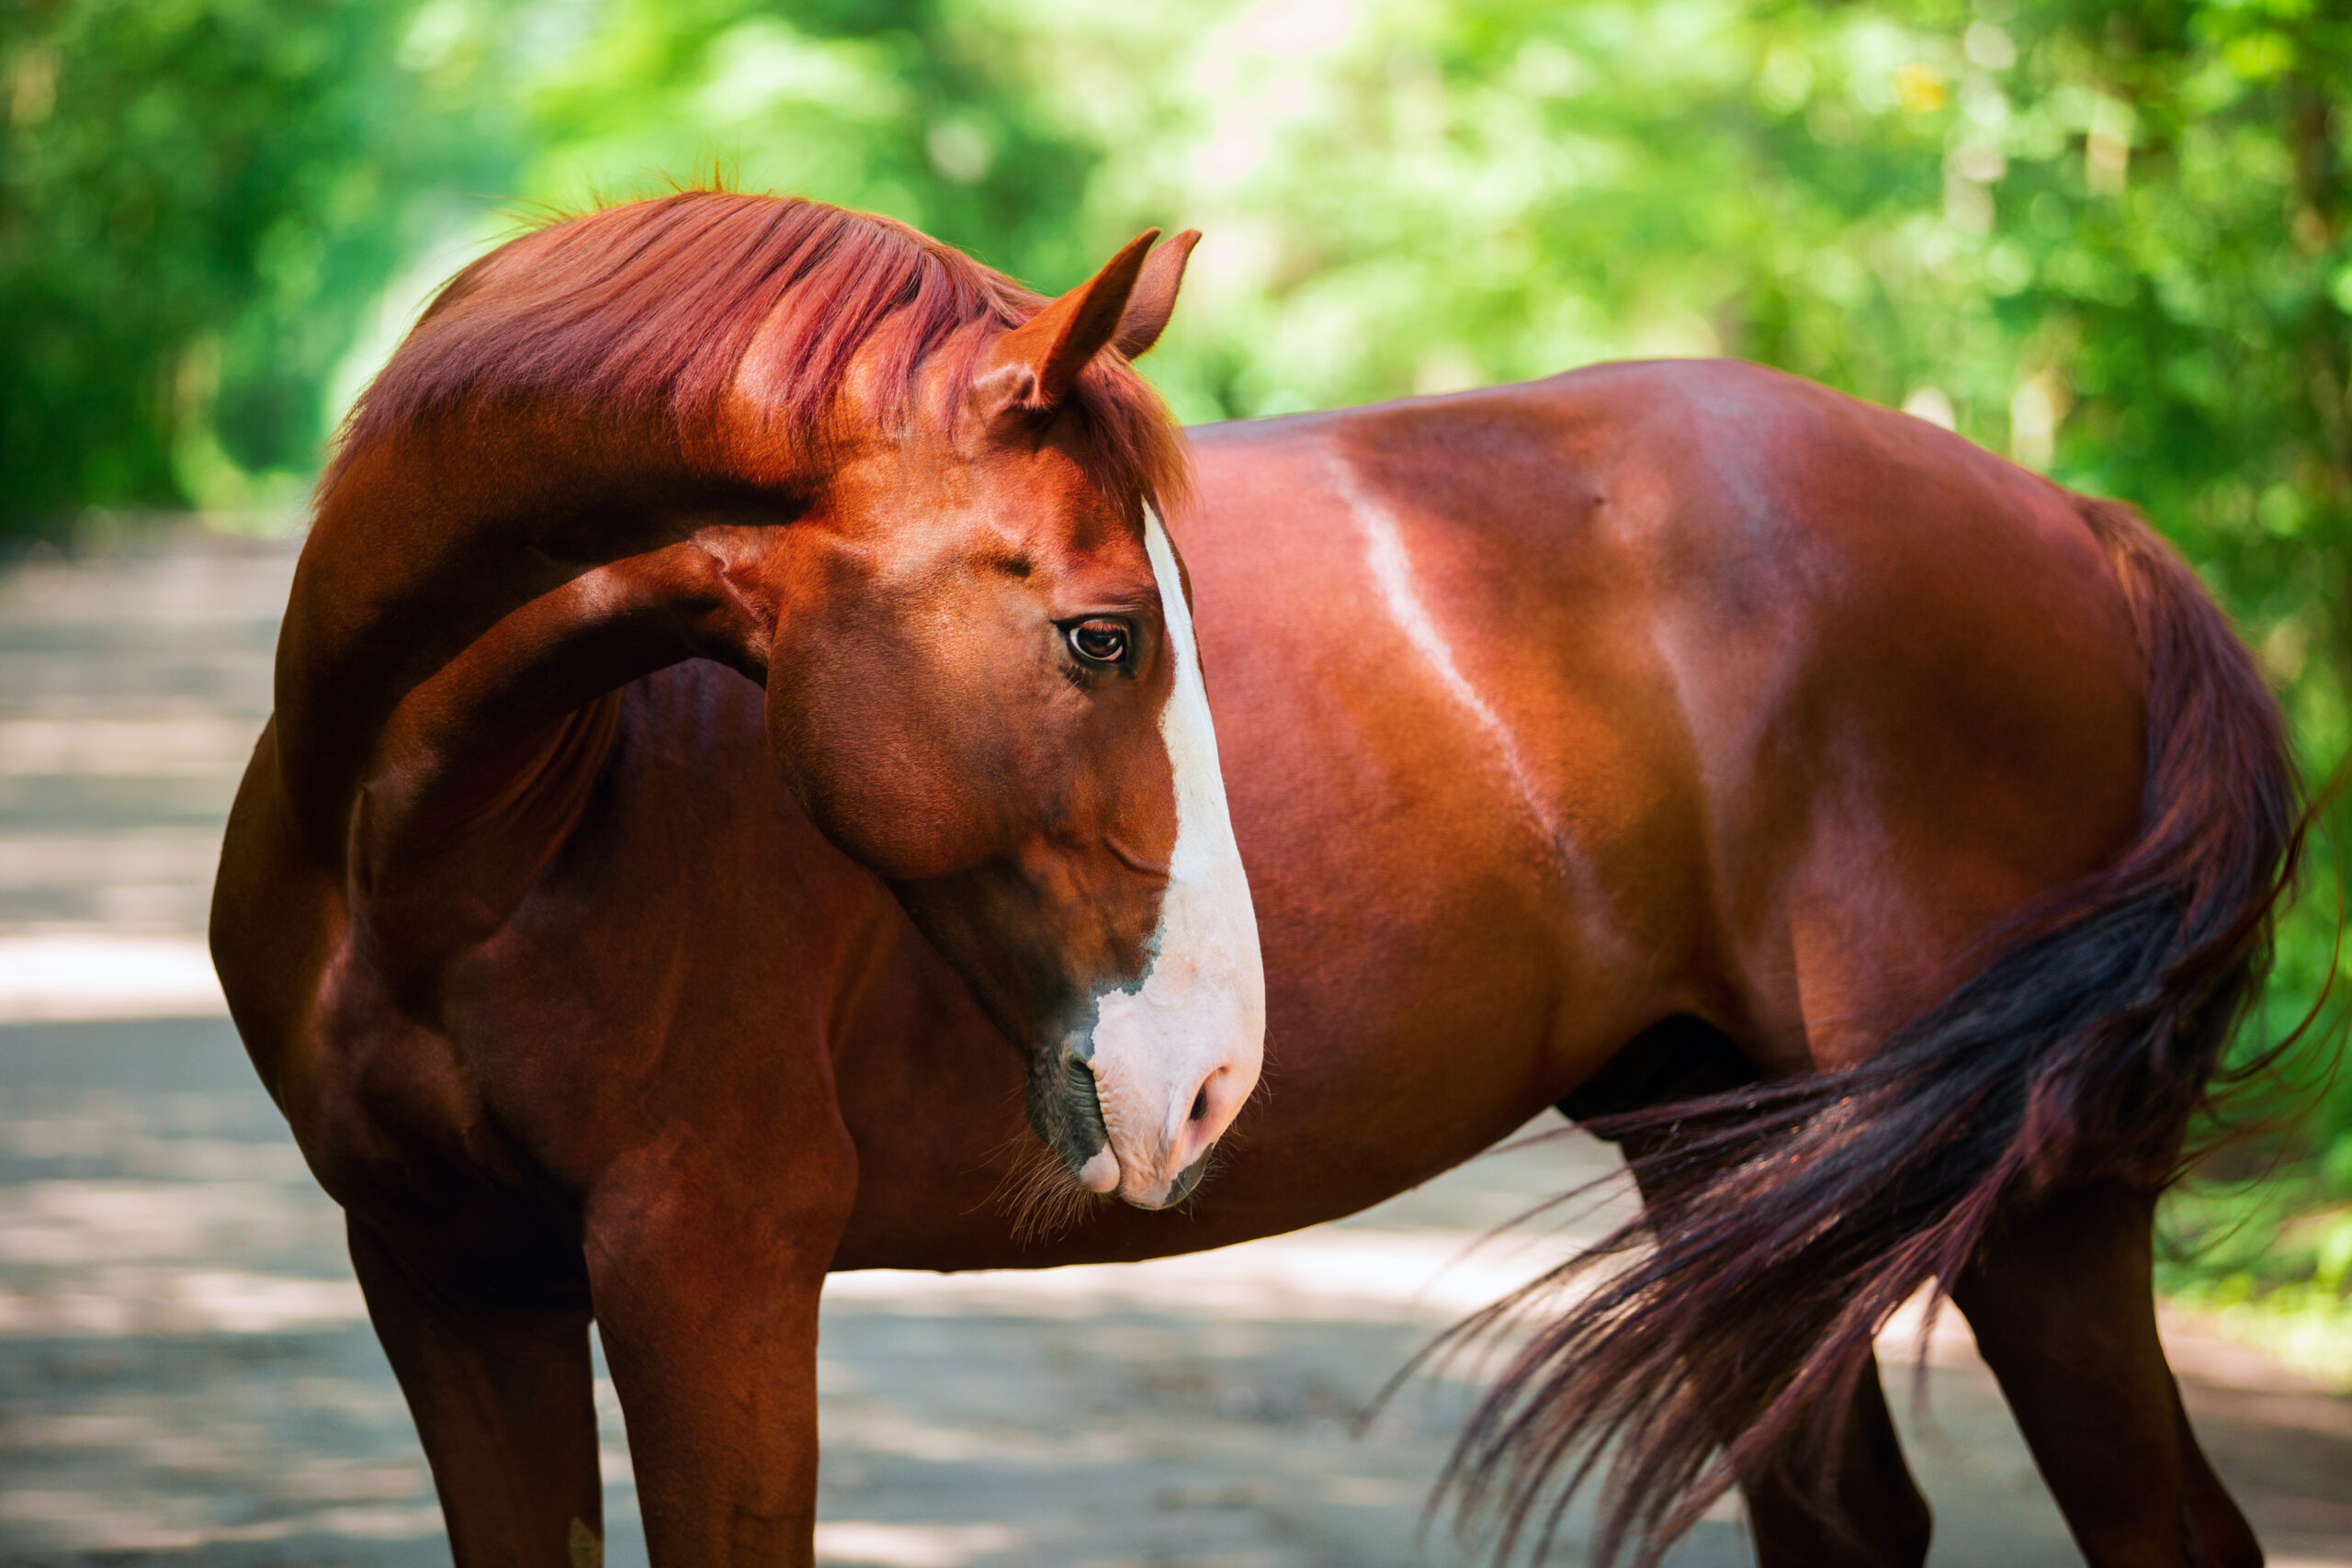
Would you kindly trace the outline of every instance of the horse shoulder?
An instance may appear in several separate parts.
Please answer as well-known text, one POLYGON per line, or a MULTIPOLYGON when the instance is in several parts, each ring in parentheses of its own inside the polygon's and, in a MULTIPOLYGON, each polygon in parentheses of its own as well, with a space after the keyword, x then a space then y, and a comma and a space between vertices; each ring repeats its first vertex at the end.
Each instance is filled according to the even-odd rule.
POLYGON ((490 1103, 534 1122, 548 1164, 584 1184, 611 1156, 673 1119, 693 1123, 711 1143, 754 1148, 820 1107, 800 1103, 839 1030, 851 981, 896 916, 886 889, 820 838, 782 785, 766 746, 760 691, 730 670, 691 660, 638 680, 617 694, 614 741, 575 825, 494 931, 448 962, 444 1018, 490 1103))
POLYGON ((729 670, 692 661, 633 682, 610 699, 609 738, 561 842, 542 852, 525 889, 497 919, 421 966, 413 953, 387 953, 368 892, 308 855, 260 761, 242 795, 224 857, 221 900, 238 918, 216 923, 214 942, 243 1033, 322 1180, 338 1198, 397 1224, 435 1207, 432 1192, 582 1192, 612 1159, 671 1119, 693 1122, 711 1143, 754 1148, 831 1104, 812 1102, 849 983, 893 909, 883 888, 815 835, 775 778, 764 745, 758 690, 729 670))

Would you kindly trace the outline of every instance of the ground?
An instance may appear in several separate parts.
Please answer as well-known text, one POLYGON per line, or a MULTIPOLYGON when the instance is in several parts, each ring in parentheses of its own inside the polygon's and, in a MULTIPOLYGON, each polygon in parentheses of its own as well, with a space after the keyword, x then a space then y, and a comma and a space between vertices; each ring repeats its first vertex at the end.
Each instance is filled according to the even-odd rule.
MULTIPOLYGON (((0 1564, 396 1567, 448 1561, 423 1458, 342 1255, 338 1214, 316 1190, 223 1018, 198 943, 221 814, 267 704, 268 660, 291 548, 187 536, 73 559, 28 559, 0 579, 0 1564)), ((1563 1243, 1546 1229, 1478 1245, 1529 1202, 1610 1168, 1606 1148, 1566 1134, 1475 1164, 1351 1222, 1193 1259, 1025 1275, 847 1275, 830 1291, 824 1324, 820 1560, 880 1567, 1375 1568, 1464 1561, 1442 1529, 1422 1531, 1422 1506, 1476 1384, 1473 1369, 1413 1381, 1367 1418, 1383 1386, 1435 1330, 1537 1269, 1563 1243)), ((2176 1326, 2169 1338, 2200 1434, 2281 1566, 2352 1568, 2352 1400, 2317 1390, 2266 1359, 2176 1326)), ((2078 1562, 1962 1327, 1947 1314, 1930 1339, 1923 1373, 1895 1372, 1897 1418, 1938 1517, 1936 1564, 2016 1568, 2078 1562)), ((624 1433, 602 1384, 612 1563, 641 1563, 624 1433)), ((1685 1568, 1747 1561, 1736 1508, 1724 1507, 1675 1558, 1685 1568)), ((1881 1344, 1907 1369, 1917 1324, 1905 1319, 1881 1344)), ((1578 1515, 1556 1561, 1580 1562, 1578 1515)))

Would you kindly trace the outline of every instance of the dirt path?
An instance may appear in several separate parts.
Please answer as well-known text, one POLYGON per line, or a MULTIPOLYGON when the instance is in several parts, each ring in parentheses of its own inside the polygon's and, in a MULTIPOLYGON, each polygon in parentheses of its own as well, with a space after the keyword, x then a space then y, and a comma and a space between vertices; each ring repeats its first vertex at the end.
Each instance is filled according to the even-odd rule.
MULTIPOLYGON (((291 558, 284 547, 205 544, 78 565, 34 563, 0 581, 0 1564, 398 1565, 447 1562, 427 1474, 342 1255, 337 1213, 317 1192, 222 1018, 197 943, 220 817, 266 703, 268 651, 291 558)), ((1354 1418, 1431 1331, 1541 1266, 1547 1244, 1472 1246, 1530 1200, 1606 1166, 1604 1148, 1568 1137, 1474 1165, 1346 1224, 1188 1260, 1014 1276, 847 1276, 829 1294, 823 1348, 823 1561, 889 1568, 1041 1564, 1179 1568, 1366 1568, 1464 1561, 1442 1533, 1419 1540, 1420 1506, 1473 1389, 1465 1381, 1423 1380, 1353 1436, 1354 1418)), ((2261 1358, 2187 1335, 2173 1337, 2192 1415, 2279 1564, 2352 1568, 2352 1401, 2315 1392, 2261 1358)), ((2078 1562, 1962 1331, 1951 1319, 1929 1348, 1924 1408, 1895 1391, 1909 1451, 1938 1511, 1937 1564, 2026 1565, 2078 1562)), ((623 1435, 605 1388, 611 1562, 641 1563, 623 1435)), ((1747 1562, 1736 1512, 1724 1509, 1674 1560, 1690 1567, 1747 1562)))

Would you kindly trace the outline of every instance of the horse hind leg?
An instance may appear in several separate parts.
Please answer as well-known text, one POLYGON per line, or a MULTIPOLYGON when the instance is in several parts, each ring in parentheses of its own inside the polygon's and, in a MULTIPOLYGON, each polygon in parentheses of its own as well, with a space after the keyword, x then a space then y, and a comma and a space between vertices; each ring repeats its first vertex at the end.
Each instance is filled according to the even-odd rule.
POLYGON ((2152 1289, 2152 1195, 2103 1186, 1997 1218, 1952 1292, 2070 1529, 2093 1568, 2259 1568, 2264 1557, 2253 1531, 2212 1471, 2195 1438, 2158 1337, 2152 1289))
MULTIPOLYGON (((1742 1477, 1740 1485, 1758 1568, 1919 1568, 1927 1560, 1932 1528, 1931 1511, 1907 1466, 1873 1355, 1859 1375, 1839 1422, 1826 1477, 1817 1460, 1824 1416, 1799 1429, 1779 1462, 1742 1477)), ((1758 1080, 1756 1068, 1727 1034, 1697 1018, 1678 1015, 1647 1030, 1558 1108, 1577 1122, 1735 1089, 1758 1080)), ((1634 1160, 1671 1147, 1672 1129, 1645 1128, 1612 1139, 1634 1160)))
POLYGON ((374 1325, 406 1396, 434 1476, 457 1568, 598 1568, 603 1553, 601 1495, 587 1305, 539 1305, 490 1301, 419 1270, 372 1228, 356 1217, 348 1223, 350 1250, 374 1325))

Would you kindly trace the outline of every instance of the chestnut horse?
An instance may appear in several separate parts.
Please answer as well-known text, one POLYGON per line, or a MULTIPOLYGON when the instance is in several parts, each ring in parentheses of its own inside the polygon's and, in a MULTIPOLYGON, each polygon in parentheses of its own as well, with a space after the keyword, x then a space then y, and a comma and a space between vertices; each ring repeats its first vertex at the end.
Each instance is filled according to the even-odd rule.
POLYGON ((459 1563, 582 1564, 602 1551, 588 1325, 604 1336, 657 1564, 808 1563, 813 1550, 816 1303, 831 1269, 1033 1266, 1202 1249, 1345 1214, 1430 1178, 1556 1104, 1626 1144, 1646 1207, 1603 1271, 1545 1307, 1456 1456, 1462 1495, 1541 1533, 1562 1490, 1605 1448, 1607 1540, 1648 1559, 1736 1484, 1766 1563, 1919 1563, 1928 1522, 1889 1424, 1870 1336, 1901 1301, 1936 1283, 1966 1313, 2085 1554, 2097 1564, 2253 1564, 2260 1551, 2191 1436, 2154 1331, 2150 1212, 2259 965, 2298 837, 2279 716, 2189 571, 2123 508, 2075 496, 1926 423, 1737 363, 1608 366, 1535 385, 1196 431, 1187 448, 1130 367, 1169 317, 1192 238, 1134 246, 1051 305, 900 226, 812 203, 700 191, 567 220, 514 242, 458 275, 364 398, 322 487, 279 647, 277 704, 231 820, 212 939, 240 1030, 322 1184, 347 1209, 355 1265, 425 1443, 459 1563), (989 1201, 1026 1180, 1050 1211, 989 1201))

